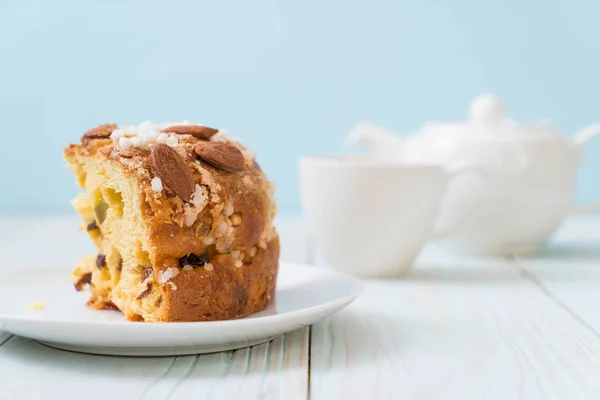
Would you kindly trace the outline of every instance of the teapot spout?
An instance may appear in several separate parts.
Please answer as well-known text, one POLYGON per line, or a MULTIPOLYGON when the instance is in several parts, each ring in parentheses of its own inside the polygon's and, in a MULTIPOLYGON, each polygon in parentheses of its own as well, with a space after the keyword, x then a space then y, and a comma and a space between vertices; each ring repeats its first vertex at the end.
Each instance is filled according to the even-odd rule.
POLYGON ((585 145, 593 139, 600 137, 600 124, 595 124, 585 127, 575 134, 574 139, 575 144, 581 146, 585 145))
POLYGON ((400 157, 403 149, 405 141, 395 133, 385 128, 369 122, 361 122, 352 129, 346 138, 344 142, 345 147, 364 147, 370 150, 377 156, 396 159, 400 157))

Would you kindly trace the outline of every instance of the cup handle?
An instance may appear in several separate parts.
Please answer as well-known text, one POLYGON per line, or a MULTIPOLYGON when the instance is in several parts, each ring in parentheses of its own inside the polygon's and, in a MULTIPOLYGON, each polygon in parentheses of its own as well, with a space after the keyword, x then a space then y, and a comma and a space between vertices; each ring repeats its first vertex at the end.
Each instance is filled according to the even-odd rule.
MULTIPOLYGON (((449 175, 449 186, 458 178, 470 173, 474 173, 480 176, 482 180, 489 176, 488 172, 483 167, 461 164, 445 168, 449 175)), ((479 209, 479 207, 474 207, 463 217, 454 223, 446 227, 435 229, 429 239, 434 240, 440 239, 448 236, 463 228, 466 223, 471 219, 479 209)))

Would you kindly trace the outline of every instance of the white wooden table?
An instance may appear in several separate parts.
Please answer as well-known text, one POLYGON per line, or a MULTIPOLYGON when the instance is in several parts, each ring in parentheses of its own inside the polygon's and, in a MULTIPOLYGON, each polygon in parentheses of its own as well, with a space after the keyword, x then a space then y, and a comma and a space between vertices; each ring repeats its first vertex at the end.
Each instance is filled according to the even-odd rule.
MULTIPOLYGON (((236 351, 208 355, 154 358, 125 358, 87 355, 53 350, 28 339, 0 333, 0 399, 236 399, 579 399, 600 399, 600 222, 599 218, 567 220, 542 256, 535 259, 460 259, 442 254, 432 245, 428 246, 417 260, 414 271, 406 280, 367 280, 364 295, 340 313, 309 328, 300 329, 266 344, 236 351)), ((78 220, 73 217, 20 218, 0 217, 0 241, 1 267, 73 264, 79 256, 94 251, 85 236, 76 230, 78 220)), ((312 262, 300 219, 280 218, 277 223, 282 237, 282 261, 312 262)))

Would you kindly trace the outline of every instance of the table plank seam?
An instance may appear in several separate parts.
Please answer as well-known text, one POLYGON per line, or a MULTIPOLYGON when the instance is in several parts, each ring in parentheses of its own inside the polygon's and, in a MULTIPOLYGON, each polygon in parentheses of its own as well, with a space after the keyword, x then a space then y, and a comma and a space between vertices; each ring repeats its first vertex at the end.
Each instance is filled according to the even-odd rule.
POLYGON ((249 372, 250 372, 250 366, 251 364, 253 347, 251 346, 246 349, 246 355, 244 360, 244 364, 243 377, 241 382, 240 383, 238 391, 236 398, 241 399, 243 399, 242 388, 244 384, 249 372))
POLYGON ((271 349, 272 341, 268 341, 266 344, 266 348, 265 353, 263 367, 264 373, 262 377, 261 382, 259 394, 261 397, 266 395, 265 390, 267 374, 270 369, 271 365, 271 349))
POLYGON ((189 377, 196 366, 200 357, 199 353, 193 357, 194 358, 190 364, 190 365, 182 375, 182 376, 175 384, 171 389, 167 396, 167 400, 170 399, 184 381, 189 378, 189 377))
POLYGON ((285 362, 286 342, 287 334, 282 335, 282 347, 280 352, 280 356, 278 366, 278 371, 279 377, 278 381, 279 385, 279 393, 281 399, 283 394, 284 389, 283 374, 285 370, 285 362))
POLYGON ((145 395, 149 393, 151 389, 155 386, 163 379, 164 379, 169 372, 173 367, 175 363, 175 362, 178 357, 171 357, 171 359, 169 363, 165 369, 162 374, 161 374, 149 385, 144 390, 140 395, 138 399, 142 399, 145 395))
POLYGON ((560 308, 566 312, 578 322, 581 324, 597 337, 600 338, 600 333, 597 331, 588 323, 581 317, 576 313, 566 304, 562 301, 539 280, 525 268, 519 264, 518 260, 515 259, 515 264, 519 269, 523 277, 529 281, 541 290, 543 294, 551 300, 555 304, 560 308))
POLYGON ((230 372, 234 359, 236 355, 239 350, 230 350, 221 354, 221 378, 216 384, 212 386, 206 398, 219 398, 221 393, 222 387, 223 382, 230 372), (223 360, 224 356, 226 358, 224 363, 223 360))
MULTIPOLYGON (((308 354, 307 367, 307 399, 310 400, 313 398, 311 385, 312 383, 311 360, 312 356, 312 339, 313 327, 311 324, 308 328, 308 345, 307 350, 308 354)), ((307 264, 312 265, 317 265, 317 249, 313 239, 312 235, 305 231, 305 259, 307 264)))
POLYGON ((0 347, 1 347, 5 344, 10 340, 14 338, 15 336, 13 335, 11 335, 9 336, 1 342, 0 343, 0 347))
POLYGON ((311 365, 312 343, 312 326, 311 324, 308 328, 308 355, 307 382, 307 400, 311 400, 312 396, 311 389, 311 365))

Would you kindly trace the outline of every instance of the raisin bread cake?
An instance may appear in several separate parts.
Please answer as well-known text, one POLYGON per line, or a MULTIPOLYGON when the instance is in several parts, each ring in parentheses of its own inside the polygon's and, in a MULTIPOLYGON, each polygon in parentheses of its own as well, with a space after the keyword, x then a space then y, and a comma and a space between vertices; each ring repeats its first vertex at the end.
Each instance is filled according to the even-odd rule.
POLYGON ((255 160, 252 152, 238 141, 229 139, 224 131, 186 122, 158 124, 146 122, 136 126, 119 127, 113 124, 106 124, 90 130, 82 136, 80 144, 70 144, 64 151, 64 156, 82 191, 72 202, 82 219, 82 226, 98 249, 98 254, 82 259, 73 272, 74 287, 79 291, 89 288, 90 294, 88 305, 94 308, 120 310, 127 320, 154 322, 225 320, 239 318, 263 309, 274 300, 279 254, 279 237, 272 224, 276 211, 272 185, 255 160))

